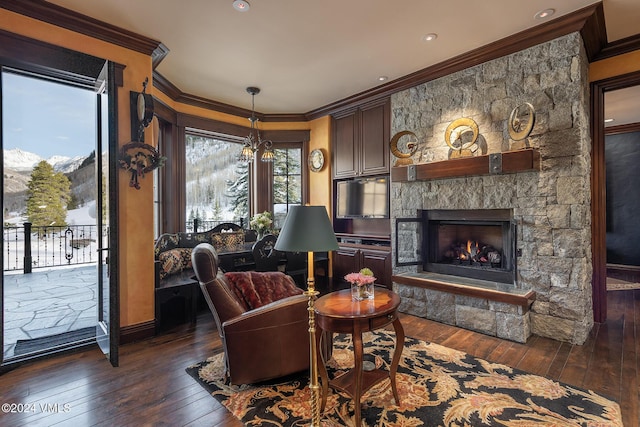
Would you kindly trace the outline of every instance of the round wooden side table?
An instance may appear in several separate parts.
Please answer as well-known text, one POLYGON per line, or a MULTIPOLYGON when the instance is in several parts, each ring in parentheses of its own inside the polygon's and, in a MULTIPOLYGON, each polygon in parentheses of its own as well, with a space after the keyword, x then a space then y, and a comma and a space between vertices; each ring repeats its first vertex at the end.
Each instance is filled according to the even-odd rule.
MULTIPOLYGON (((392 291, 382 288, 375 288, 374 299, 353 302, 350 289, 334 292, 323 296, 316 301, 315 308, 316 327, 329 332, 351 334, 353 339, 354 363, 354 368, 329 382, 325 364, 321 354, 317 355, 321 362, 319 368, 322 385, 322 397, 321 410, 324 410, 329 386, 347 393, 354 400, 355 418, 355 426, 361 426, 361 396, 374 385, 389 377, 396 405, 400 405, 400 401, 395 380, 397 370, 404 344, 404 331, 397 314, 397 309, 400 303, 400 297, 392 291), (362 333, 382 328, 392 323, 396 336, 396 341, 389 372, 379 369, 368 371, 363 371, 363 350, 362 333)), ((317 340, 323 334, 317 333, 317 340)))

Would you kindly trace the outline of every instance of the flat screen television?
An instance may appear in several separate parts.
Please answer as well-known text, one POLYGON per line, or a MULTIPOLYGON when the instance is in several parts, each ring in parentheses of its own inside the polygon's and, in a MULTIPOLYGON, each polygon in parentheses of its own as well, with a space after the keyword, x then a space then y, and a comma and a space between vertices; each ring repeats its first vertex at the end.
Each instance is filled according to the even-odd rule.
POLYGON ((389 218, 389 182, 388 177, 372 177, 338 181, 336 191, 336 218, 389 218))

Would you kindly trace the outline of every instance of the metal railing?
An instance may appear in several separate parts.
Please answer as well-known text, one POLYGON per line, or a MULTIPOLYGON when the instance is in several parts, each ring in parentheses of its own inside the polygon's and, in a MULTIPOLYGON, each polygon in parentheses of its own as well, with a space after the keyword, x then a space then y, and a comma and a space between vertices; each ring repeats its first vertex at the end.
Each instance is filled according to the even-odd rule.
MULTIPOLYGON (((3 248, 4 254, 3 271, 17 271, 22 270, 28 274, 35 268, 88 264, 98 261, 98 229, 96 225, 80 225, 36 227, 27 222, 20 226, 3 226, 3 248)), ((194 220, 186 223, 186 231, 190 232, 207 231, 222 223, 232 222, 244 228, 248 221, 242 218, 230 221, 210 220, 194 220)), ((103 238, 107 238, 106 226, 102 233, 103 238)))
MULTIPOLYGON (((98 261, 98 229, 96 225, 72 225, 64 227, 59 226, 35 227, 28 222, 16 227, 7 226, 3 227, 4 259, 3 271, 23 270, 25 274, 30 272, 35 268, 88 264, 98 261)), ((103 238, 106 238, 106 226, 102 233, 103 238)))
POLYGON ((241 228, 245 228, 245 224, 249 224, 247 220, 243 218, 231 220, 232 221, 216 220, 200 220, 196 218, 186 223, 186 232, 195 232, 211 230, 211 229, 220 224, 229 222, 234 223, 240 225, 241 228))

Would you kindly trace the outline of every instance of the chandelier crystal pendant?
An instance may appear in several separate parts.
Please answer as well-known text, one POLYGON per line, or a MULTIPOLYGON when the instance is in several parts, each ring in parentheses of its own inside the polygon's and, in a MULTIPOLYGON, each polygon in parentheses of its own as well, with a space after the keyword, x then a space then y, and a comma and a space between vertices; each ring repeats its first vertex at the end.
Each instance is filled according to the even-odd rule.
POLYGON ((251 129, 249 135, 244 139, 242 153, 241 151, 240 160, 246 162, 252 162, 256 153, 261 145, 265 145, 261 157, 261 161, 266 162, 274 162, 274 153, 272 148, 273 144, 271 140, 262 140, 260 134, 257 124, 259 119, 255 116, 255 108, 254 99, 255 95, 259 93, 260 89, 256 87, 247 87, 246 91, 252 96, 252 110, 251 117, 249 117, 251 124, 251 129))

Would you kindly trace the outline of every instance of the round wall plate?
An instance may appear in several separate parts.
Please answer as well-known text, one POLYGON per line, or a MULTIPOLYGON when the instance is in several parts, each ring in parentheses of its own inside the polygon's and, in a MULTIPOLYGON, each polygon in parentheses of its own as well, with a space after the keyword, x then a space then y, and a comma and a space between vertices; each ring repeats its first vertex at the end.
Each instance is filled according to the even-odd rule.
POLYGON ((325 159, 324 152, 320 149, 315 149, 310 152, 308 159, 308 164, 311 171, 315 172, 319 172, 324 167, 325 159))
POLYGON ((513 109, 510 115, 508 123, 508 131, 511 138, 515 141, 519 141, 528 137, 532 130, 535 124, 535 108, 529 103, 525 103, 513 109))
POLYGON ((476 143, 479 133, 479 129, 477 124, 472 118, 462 117, 451 122, 445 131, 445 142, 452 150, 461 151, 469 148, 476 143))

